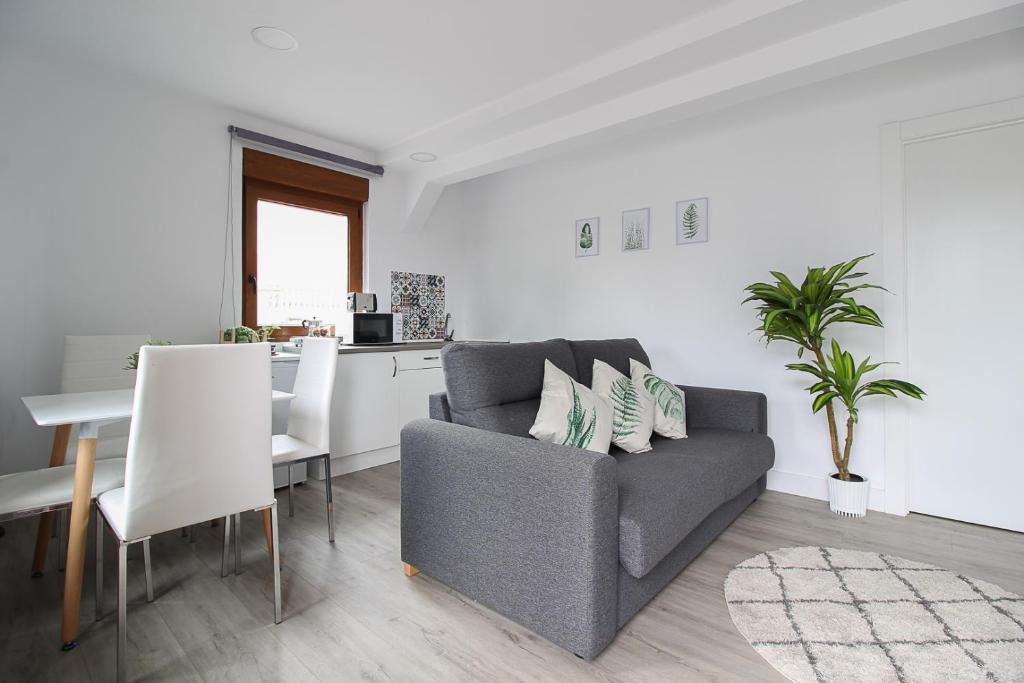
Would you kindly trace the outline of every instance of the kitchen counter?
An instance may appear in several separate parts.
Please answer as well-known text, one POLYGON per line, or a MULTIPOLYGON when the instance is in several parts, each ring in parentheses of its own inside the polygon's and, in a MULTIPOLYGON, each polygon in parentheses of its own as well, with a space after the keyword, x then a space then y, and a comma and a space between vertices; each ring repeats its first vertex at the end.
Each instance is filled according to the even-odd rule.
MULTIPOLYGON (((339 354, 377 353, 405 351, 428 350, 440 349, 449 342, 442 340, 426 340, 422 341, 412 341, 389 344, 357 345, 350 345, 344 344, 339 346, 339 354)), ((282 361, 297 360, 300 352, 288 349, 281 351, 272 357, 272 361, 282 361)), ((504 341, 490 340, 454 340, 458 342, 479 343, 508 343, 504 341)))

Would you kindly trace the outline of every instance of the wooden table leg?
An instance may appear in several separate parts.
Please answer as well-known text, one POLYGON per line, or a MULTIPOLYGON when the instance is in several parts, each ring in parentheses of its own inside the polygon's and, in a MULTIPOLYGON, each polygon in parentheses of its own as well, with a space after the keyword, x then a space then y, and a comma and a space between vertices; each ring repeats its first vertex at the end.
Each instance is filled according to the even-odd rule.
MULTIPOLYGON (((54 515, 53 511, 41 514, 39 521, 35 548, 32 566, 32 577, 38 577, 42 575, 50 542, 54 515)), ((58 425, 55 430, 53 443, 48 467, 55 467, 64 465, 70 435, 71 425, 58 425)))
POLYGON ((273 544, 272 521, 270 509, 268 508, 261 511, 262 512, 264 532, 265 536, 268 553, 272 559, 273 557, 273 544))
POLYGON ((87 533, 96 450, 95 430, 92 434, 85 437, 80 433, 78 441, 70 519, 61 634, 63 649, 68 650, 77 646, 75 640, 79 623, 80 603, 87 533))

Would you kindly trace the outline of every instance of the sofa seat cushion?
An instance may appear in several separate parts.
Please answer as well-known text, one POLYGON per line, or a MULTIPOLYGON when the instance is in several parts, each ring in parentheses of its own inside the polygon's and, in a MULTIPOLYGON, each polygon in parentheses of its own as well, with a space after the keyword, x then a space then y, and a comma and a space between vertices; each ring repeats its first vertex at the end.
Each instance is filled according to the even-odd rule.
POLYGON ((616 454, 619 496, 619 556, 621 565, 631 576, 641 579, 650 571, 714 510, 741 493, 772 467, 774 460, 774 447, 770 438, 761 434, 718 429, 691 429, 687 439, 652 438, 652 451, 641 454, 616 454))

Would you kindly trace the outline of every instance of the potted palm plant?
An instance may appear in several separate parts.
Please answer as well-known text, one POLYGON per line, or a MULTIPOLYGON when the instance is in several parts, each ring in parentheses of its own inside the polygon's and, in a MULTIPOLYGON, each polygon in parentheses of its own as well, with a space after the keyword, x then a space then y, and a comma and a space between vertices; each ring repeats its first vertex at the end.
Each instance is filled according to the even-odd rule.
POLYGON ((751 294, 743 303, 756 302, 759 329, 767 343, 785 341, 795 344, 800 362, 788 364, 786 368, 811 375, 815 382, 807 389, 812 397, 812 412, 817 413, 824 409, 827 420, 833 463, 837 471, 828 478, 829 507, 837 514, 860 517, 866 515, 869 487, 867 478, 850 472, 849 466, 854 440, 854 428, 858 421, 858 404, 863 398, 876 395, 894 397, 901 394, 920 400, 926 394, 920 387, 902 380, 865 378, 885 363, 872 363, 869 356, 859 362, 832 337, 826 344, 826 335, 834 324, 848 323, 882 327, 882 321, 874 310, 857 302, 853 294, 868 289, 885 289, 877 285, 857 281, 868 273, 853 271, 870 254, 826 268, 810 268, 799 287, 783 273, 771 271, 774 283, 753 283, 744 290, 751 294), (840 443, 835 405, 838 400, 846 414, 844 442, 840 443))

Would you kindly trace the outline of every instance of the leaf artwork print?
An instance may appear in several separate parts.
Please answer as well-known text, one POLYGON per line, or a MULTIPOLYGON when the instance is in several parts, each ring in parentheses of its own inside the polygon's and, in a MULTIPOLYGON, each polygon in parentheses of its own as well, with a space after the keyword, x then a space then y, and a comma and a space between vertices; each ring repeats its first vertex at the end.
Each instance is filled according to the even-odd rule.
POLYGON ((682 218, 684 231, 683 236, 686 239, 692 239, 696 236, 699 229, 699 215, 695 203, 691 202, 685 211, 682 218))
POLYGON ((624 376, 618 378, 611 384, 610 395, 613 411, 613 439, 621 439, 632 435, 642 419, 640 399, 635 386, 629 378, 624 376))
POLYGON ((579 243, 580 248, 585 249, 589 249, 593 247, 593 236, 591 227, 589 223, 585 223, 582 228, 581 231, 579 243))
POLYGON ((597 422, 597 410, 595 406, 590 412, 589 424, 587 424, 587 412, 583 407, 578 393, 575 388, 575 382, 570 382, 573 394, 573 405, 567 415, 567 435, 562 445, 584 449, 589 446, 594 436, 597 422))
POLYGON ((665 417, 683 421, 684 417, 682 400, 680 395, 674 386, 652 374, 644 374, 643 383, 648 392, 654 397, 660 410, 665 417))
POLYGON ((644 230, 643 222, 638 219, 629 221, 625 227, 624 244, 624 248, 627 250, 645 249, 644 230))

